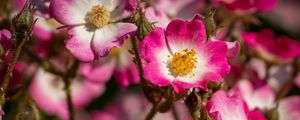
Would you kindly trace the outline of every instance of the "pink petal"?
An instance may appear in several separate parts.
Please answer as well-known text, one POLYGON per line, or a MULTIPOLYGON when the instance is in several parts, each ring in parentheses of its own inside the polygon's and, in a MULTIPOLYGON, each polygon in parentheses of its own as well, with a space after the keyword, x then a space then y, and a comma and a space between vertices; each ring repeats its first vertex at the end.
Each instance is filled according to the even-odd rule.
POLYGON ((52 0, 50 4, 50 11, 51 11, 53 16, 55 17, 57 21, 65 25, 71 25, 82 24, 86 23, 85 17, 86 19, 86 13, 91 9, 92 5, 92 4, 90 1, 86 0, 52 0))
POLYGON ((210 116, 211 117, 214 119, 219 120, 247 120, 247 117, 245 112, 243 100, 238 93, 234 93, 230 95, 227 94, 223 91, 218 91, 214 93, 211 98, 206 105, 206 109, 210 116))
POLYGON ((299 120, 300 116, 300 97, 298 96, 291 96, 287 97, 279 101, 278 111, 279 115, 279 120, 299 120))
POLYGON ((102 28, 96 30, 95 35, 92 40, 91 42, 91 46, 93 50, 96 55, 102 57, 108 55, 109 51, 114 47, 121 47, 122 43, 123 45, 124 40, 128 39, 129 35, 131 34, 137 29, 136 26, 130 23, 116 23, 114 24, 109 24, 105 26, 102 28))
POLYGON ((206 42, 206 33, 205 26, 202 20, 199 16, 196 16, 192 21, 174 20, 170 22, 166 29, 166 36, 168 43, 172 50, 172 46, 183 44, 187 44, 195 46, 200 46, 204 43, 206 42))
POLYGON ((109 59, 103 62, 97 62, 99 61, 92 63, 82 63, 80 66, 80 71, 81 75, 87 79, 88 80, 92 82, 99 83, 106 83, 111 77, 116 64, 115 62, 117 61, 109 59), (98 76, 101 75, 101 77, 98 76))
POLYGON ((92 61, 96 58, 94 55, 94 53, 91 48, 91 44, 93 36, 93 33, 86 30, 87 29, 83 26, 79 26, 77 27, 72 28, 67 32, 70 34, 70 38, 68 40, 66 44, 66 48, 78 59, 81 61, 92 61))

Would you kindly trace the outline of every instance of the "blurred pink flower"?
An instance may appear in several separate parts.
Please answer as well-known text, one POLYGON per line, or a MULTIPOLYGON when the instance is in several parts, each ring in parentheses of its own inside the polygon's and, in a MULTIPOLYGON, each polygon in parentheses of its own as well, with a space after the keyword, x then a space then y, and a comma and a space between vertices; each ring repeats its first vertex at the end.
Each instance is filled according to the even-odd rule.
POLYGON ((170 16, 179 18, 184 19, 191 19, 195 14, 199 13, 200 10, 203 9, 205 4, 205 0, 153 0, 152 3, 154 3, 153 6, 155 9, 166 13, 166 14, 170 16))
POLYGON ((298 96, 288 96, 290 97, 283 98, 283 99, 279 101, 278 110, 279 116, 279 120, 299 120, 300 116, 300 97, 298 96))
POLYGON ((226 8, 230 10, 236 11, 249 12, 257 12, 270 10, 274 8, 276 4, 276 0, 213 0, 214 4, 218 6, 221 5, 222 5, 226 8))
POLYGON ((300 44, 296 41, 287 37, 288 36, 279 36, 276 40, 273 31, 269 29, 264 29, 258 32, 246 32, 242 33, 242 36, 248 46, 256 51, 260 56, 266 60, 273 62, 286 62, 296 58, 300 56, 300 44))
POLYGON ((137 27, 133 24, 129 23, 120 22, 120 20, 129 16, 133 12, 132 9, 128 10, 127 9, 126 5, 136 5, 131 3, 129 4, 124 0, 101 0, 97 1, 93 0, 92 1, 72 0, 52 0, 50 4, 50 9, 55 19, 64 25, 68 26, 68 33, 70 36, 66 44, 66 46, 75 57, 82 61, 91 61, 95 60, 99 57, 106 56, 113 47, 121 47, 123 41, 127 39, 129 34, 135 31, 137 27))
POLYGON ((212 81, 217 82, 221 81, 223 77, 229 73, 230 67, 227 61, 226 55, 227 49, 225 42, 218 41, 206 42, 206 34, 205 27, 202 20, 200 16, 196 16, 193 20, 189 21, 178 20, 174 20, 167 26, 166 30, 161 28, 157 28, 145 37, 141 44, 141 50, 142 58, 147 62, 144 67, 144 77, 150 82, 159 86, 165 86, 172 85, 176 92, 180 92, 188 88, 198 87, 207 90, 206 84, 208 81, 212 81))
POLYGON ((160 9, 156 9, 153 7, 149 7, 145 9, 145 16, 149 22, 154 24, 157 27, 166 28, 170 21, 171 21, 170 19, 165 12, 160 9))
POLYGON ((227 47, 228 49, 227 54, 227 58, 229 59, 233 59, 237 57, 240 51, 240 45, 239 41, 237 41, 229 42, 228 39, 227 41, 225 37, 226 37, 227 30, 226 28, 222 28, 218 30, 215 36, 212 36, 211 39, 213 41, 222 41, 226 42, 227 47))
MULTIPOLYGON (((39 107, 46 112, 52 115, 56 115, 64 119, 68 119, 68 113, 66 95, 65 90, 65 86, 63 81, 60 77, 47 72, 40 68, 41 69, 38 69, 33 79, 32 83, 30 87, 30 93, 32 97, 39 107)), ((72 81, 71 85, 72 93, 72 99, 74 107, 77 109, 85 107, 89 102, 95 98, 103 93, 105 88, 104 84, 96 84, 92 82, 85 80, 86 79, 81 77, 77 77, 72 81)))
POLYGON ((218 91, 214 93, 211 98, 206 105, 206 109, 210 116, 211 117, 216 120, 247 120, 247 115, 244 102, 242 96, 237 92, 227 93, 224 91, 218 91))
POLYGON ((242 80, 237 83, 237 85, 232 90, 237 89, 240 91, 243 98, 247 104, 250 110, 254 110, 256 108, 263 110, 267 109, 268 110, 274 107, 275 101, 275 95, 271 87, 271 86, 268 85, 266 81, 260 80, 242 80))
POLYGON ((101 82, 101 83, 105 82, 110 79, 113 74, 115 76, 114 77, 121 89, 124 90, 131 84, 135 84, 139 83, 140 80, 138 70, 136 65, 133 61, 133 56, 127 51, 129 50, 131 46, 129 44, 125 43, 121 48, 113 48, 108 57, 104 57, 93 63, 85 63, 81 65, 81 74, 87 78, 87 79, 92 81, 95 82, 101 82), (100 79, 99 75, 101 75, 100 79))

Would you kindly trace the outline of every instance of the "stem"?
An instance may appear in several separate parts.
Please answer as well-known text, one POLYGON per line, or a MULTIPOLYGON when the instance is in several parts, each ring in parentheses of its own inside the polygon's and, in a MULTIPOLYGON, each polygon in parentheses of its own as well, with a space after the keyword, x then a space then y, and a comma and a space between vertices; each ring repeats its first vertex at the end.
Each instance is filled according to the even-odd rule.
POLYGON ((136 37, 132 39, 131 42, 134 52, 137 65, 138 66, 139 74, 142 79, 143 80, 144 80, 143 77, 143 72, 142 61, 141 60, 139 51, 137 45, 136 41, 138 41, 138 38, 136 37))
POLYGON ((199 117, 198 112, 197 110, 193 111, 191 113, 193 120, 198 120, 198 115, 199 117))
POLYGON ((39 110, 33 100, 30 99, 29 102, 29 104, 33 111, 35 116, 35 120, 41 120, 40 114, 39 110))
POLYGON ((74 111, 72 99, 71 93, 71 89, 70 82, 68 78, 65 78, 63 79, 66 87, 66 92, 67 100, 69 115, 69 120, 74 120, 74 111))
POLYGON ((70 80, 70 78, 74 78, 75 77, 80 64, 79 61, 75 60, 71 67, 66 71, 68 72, 64 75, 63 79, 66 87, 66 91, 65 91, 66 93, 68 106, 69 116, 69 120, 73 120, 75 119, 74 114, 74 109, 73 105, 72 96, 71 97, 72 92, 70 80))
POLYGON ((158 111, 159 105, 159 103, 155 104, 154 103, 150 111, 147 115, 145 119, 146 120, 152 120, 155 115, 158 111))
POLYGON ((54 66, 53 64, 46 60, 41 58, 27 48, 23 49, 25 50, 25 54, 26 52, 29 57, 30 55, 30 58, 36 62, 42 67, 43 67, 43 69, 49 72, 58 76, 64 76, 62 71, 61 71, 54 66))

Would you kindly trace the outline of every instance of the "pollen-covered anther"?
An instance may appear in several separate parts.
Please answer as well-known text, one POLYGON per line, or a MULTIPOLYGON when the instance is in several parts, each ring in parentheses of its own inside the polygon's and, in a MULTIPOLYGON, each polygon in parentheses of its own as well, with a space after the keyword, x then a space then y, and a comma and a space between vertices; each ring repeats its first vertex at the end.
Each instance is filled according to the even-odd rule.
POLYGON ((176 77, 178 76, 182 76, 187 75, 187 74, 192 72, 194 68, 196 68, 197 63, 198 63, 197 59, 195 55, 196 55, 196 51, 194 49, 188 50, 190 49, 185 49, 180 52, 176 52, 172 57, 172 58, 169 63, 168 66, 170 70, 172 75, 176 77))
POLYGON ((93 6, 91 10, 87 12, 89 13, 86 14, 86 17, 88 21, 89 22, 94 25, 98 28, 104 27, 103 26, 108 24, 110 20, 110 12, 104 7, 106 6, 96 5, 94 6, 93 6))

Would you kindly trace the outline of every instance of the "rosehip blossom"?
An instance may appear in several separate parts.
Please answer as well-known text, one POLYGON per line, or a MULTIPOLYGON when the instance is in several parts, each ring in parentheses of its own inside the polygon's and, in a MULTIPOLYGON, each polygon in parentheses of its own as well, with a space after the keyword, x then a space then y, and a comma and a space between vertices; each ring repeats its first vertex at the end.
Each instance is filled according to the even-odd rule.
POLYGON ((290 96, 288 97, 287 97, 279 101, 278 110, 277 108, 279 116, 279 120, 299 120, 300 116, 300 96, 290 96))
POLYGON ((133 61, 133 56, 127 51, 131 48, 127 41, 121 48, 113 48, 109 55, 106 57, 104 57, 93 63, 85 63, 81 65, 81 74, 87 77, 88 78, 93 82, 101 82, 109 80, 112 75, 114 75, 115 79, 122 90, 126 88, 132 83, 134 84, 139 83, 140 80, 138 70, 135 63, 133 61), (101 75, 101 77, 98 76, 101 75), (89 64, 94 64, 92 65, 89 64))
POLYGON ((253 81, 247 80, 242 80, 237 83, 237 85, 232 89, 237 89, 240 91, 243 98, 249 107, 250 110, 255 110, 253 109, 257 108, 261 110, 270 109, 274 107, 275 99, 275 95, 273 91, 271 86, 266 83, 268 82, 261 80, 251 80, 253 81))
POLYGON ((113 47, 120 47, 125 39, 127 39, 128 35, 136 30, 136 25, 129 23, 120 22, 120 20, 130 15, 130 12, 132 12, 132 8, 136 8, 133 6, 125 6, 128 5, 136 5, 132 3, 136 1, 118 0, 92 0, 88 1, 84 0, 52 0, 50 4, 50 9, 55 19, 64 25, 68 26, 69 30, 68 33, 70 37, 66 44, 66 46, 75 57, 82 61, 92 61, 100 57, 106 56, 113 47))
POLYGON ((248 47, 252 49, 260 55, 260 57, 270 62, 280 63, 284 62, 288 62, 300 56, 300 44, 296 41, 286 36, 279 36, 279 37, 275 39, 274 33, 269 29, 264 29, 258 32, 246 32, 242 33, 242 36, 244 40, 248 47))
POLYGON ((227 50, 227 47, 225 43, 220 41, 206 42, 206 36, 205 27, 202 20, 200 16, 196 16, 193 20, 189 21, 178 20, 174 20, 167 26, 166 30, 161 28, 157 28, 144 38, 140 46, 142 57, 146 62, 144 66, 144 75, 145 79, 154 84, 161 86, 165 86, 172 85, 175 91, 178 92, 188 88, 198 87, 207 90, 206 84, 208 81, 219 82, 223 77, 229 73, 230 66, 227 62, 226 54, 227 50))
MULTIPOLYGON (((52 115, 56 115, 64 119, 68 119, 68 111, 67 100, 65 90, 65 85, 63 81, 60 77, 47 72, 40 68, 39 68, 36 73, 34 77, 31 85, 29 90, 31 95, 33 99, 41 109, 48 113, 52 115)), ((96 84, 92 82, 91 82, 85 78, 80 77, 76 77, 76 78, 72 80, 71 86, 72 92, 71 94, 74 107, 77 109, 85 107, 92 100, 103 93, 105 88, 104 84, 96 84)))
POLYGON ((244 101, 239 91, 238 90, 234 90, 227 93, 224 91, 218 91, 213 94, 211 98, 207 103, 206 105, 206 109, 210 117, 214 119, 215 120, 267 120, 263 115, 261 112, 256 109, 249 111, 248 108, 247 104, 244 101))
POLYGON ((213 3, 218 6, 221 5, 222 5, 226 8, 230 10, 236 11, 249 12, 258 12, 271 10, 275 7, 276 3, 276 0, 213 0, 213 3))
POLYGON ((204 8, 205 4, 205 0, 154 0, 151 2, 156 3, 152 6, 157 10, 159 10, 163 12, 172 17, 174 17, 184 19, 190 19, 196 14, 204 8))
POLYGON ((247 115, 243 99, 242 99, 241 95, 236 92, 229 93, 227 94, 226 92, 222 91, 218 91, 214 93, 211 98, 206 105, 206 109, 209 114, 210 117, 217 120, 247 120, 247 115))

